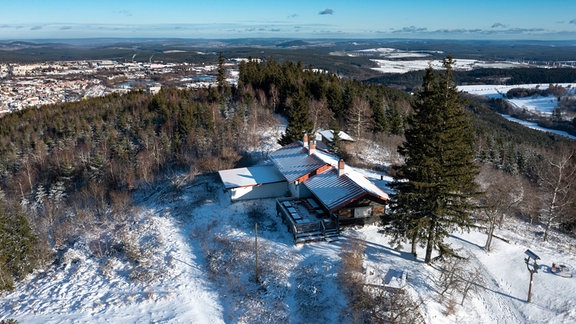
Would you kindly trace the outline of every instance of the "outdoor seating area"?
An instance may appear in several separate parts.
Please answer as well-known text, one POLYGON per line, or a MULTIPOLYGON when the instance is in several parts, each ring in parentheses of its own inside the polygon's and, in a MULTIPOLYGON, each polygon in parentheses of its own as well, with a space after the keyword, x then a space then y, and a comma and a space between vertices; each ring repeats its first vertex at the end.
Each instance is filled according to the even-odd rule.
POLYGON ((339 233, 337 221, 335 217, 331 217, 313 198, 301 199, 294 199, 286 198, 284 199, 277 199, 277 212, 278 216, 282 217, 283 222, 287 225, 289 230, 293 235, 296 243, 323 240, 331 241, 335 240, 339 233))

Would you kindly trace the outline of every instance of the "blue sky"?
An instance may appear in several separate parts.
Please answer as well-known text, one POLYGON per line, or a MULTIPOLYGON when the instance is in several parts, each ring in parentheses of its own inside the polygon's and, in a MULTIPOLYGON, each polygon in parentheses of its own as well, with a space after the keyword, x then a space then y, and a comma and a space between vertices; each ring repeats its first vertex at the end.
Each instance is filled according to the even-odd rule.
POLYGON ((163 0, 151 1, 115 0, 0 0, 0 39, 67 38, 102 37, 157 37, 212 38, 284 37, 295 38, 425 38, 448 39, 524 39, 547 40, 576 40, 576 0, 523 1, 511 0, 445 1, 419 0, 334 0, 330 1, 300 0, 281 1, 267 0, 234 1, 224 0, 163 0))

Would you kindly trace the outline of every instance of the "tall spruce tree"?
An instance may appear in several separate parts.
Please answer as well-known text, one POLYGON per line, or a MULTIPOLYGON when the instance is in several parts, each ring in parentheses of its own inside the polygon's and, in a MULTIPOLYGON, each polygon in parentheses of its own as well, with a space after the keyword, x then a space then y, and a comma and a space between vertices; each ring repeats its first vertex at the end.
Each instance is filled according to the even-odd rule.
POLYGON ((221 51, 218 58, 217 77, 216 82, 217 80, 218 94, 220 95, 220 99, 229 98, 231 95, 231 89, 226 79, 227 70, 225 66, 225 60, 221 51))
POLYGON ((408 121, 409 128, 405 132, 406 140, 399 149, 399 153, 405 158, 405 164, 401 167, 393 186, 396 192, 393 196, 391 208, 394 213, 395 240, 406 237, 411 239, 413 255, 415 255, 417 244, 426 245, 425 263, 431 262, 433 247, 438 248, 441 255, 452 251, 442 242, 450 231, 459 228, 468 228, 471 223, 470 213, 473 207, 469 199, 476 193, 477 186, 475 180, 478 170, 474 160, 474 133, 471 122, 463 108, 458 91, 452 79, 452 58, 448 57, 444 62, 445 71, 437 76, 431 67, 427 68, 423 81, 422 89, 418 92, 413 114, 408 121))
POLYGON ((286 145, 302 139, 305 133, 311 134, 312 130, 312 124, 309 119, 309 114, 307 102, 307 98, 303 91, 299 91, 293 99, 288 112, 288 124, 285 132, 277 142, 281 145, 286 145))

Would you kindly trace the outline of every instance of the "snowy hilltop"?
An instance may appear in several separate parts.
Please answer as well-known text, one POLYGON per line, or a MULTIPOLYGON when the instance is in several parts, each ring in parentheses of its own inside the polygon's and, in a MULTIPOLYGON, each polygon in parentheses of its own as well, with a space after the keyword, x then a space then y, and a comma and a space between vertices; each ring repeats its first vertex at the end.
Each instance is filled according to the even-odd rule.
POLYGON ((129 260, 112 251, 103 252, 85 240, 80 240, 60 256, 59 262, 45 271, 28 276, 15 290, 1 296, 0 319, 12 318, 24 323, 112 322, 119 323, 166 322, 170 323, 293 322, 336 322, 349 320, 350 299, 342 284, 343 250, 351 244, 363 246, 362 265, 364 272, 360 274, 367 286, 400 288, 406 291, 427 323, 483 323, 572 322, 576 320, 575 301, 576 279, 558 276, 551 271, 552 263, 565 265, 573 269, 576 264, 575 242, 561 236, 555 236, 543 244, 536 228, 515 221, 496 232, 504 240, 496 239, 490 254, 482 248, 486 235, 478 230, 467 233, 453 233, 448 242, 468 259, 466 269, 478 269, 479 276, 463 304, 456 293, 439 298, 441 265, 427 265, 404 250, 388 244, 389 240, 376 225, 344 230, 336 243, 318 242, 296 246, 286 228, 274 211, 275 199, 231 203, 222 192, 222 187, 214 176, 198 176, 194 180, 183 177, 176 181, 142 191, 137 194, 138 221, 117 229, 117 235, 129 235, 144 248, 129 251, 129 260), (529 280, 524 251, 529 248, 539 255, 539 271, 534 276, 532 303, 526 303, 529 280), (255 280, 255 224, 258 224, 259 280, 255 280), (107 258, 94 258, 96 253, 107 253, 107 258))

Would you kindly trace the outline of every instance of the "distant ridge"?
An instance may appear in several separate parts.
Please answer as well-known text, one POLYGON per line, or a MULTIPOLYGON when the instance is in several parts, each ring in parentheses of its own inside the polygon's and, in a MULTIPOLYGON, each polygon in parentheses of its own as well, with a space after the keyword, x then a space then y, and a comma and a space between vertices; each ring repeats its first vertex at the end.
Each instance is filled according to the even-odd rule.
POLYGON ((292 40, 294 41, 289 41, 281 43, 276 45, 276 47, 284 48, 293 47, 299 47, 306 46, 310 45, 310 43, 300 40, 292 40))

